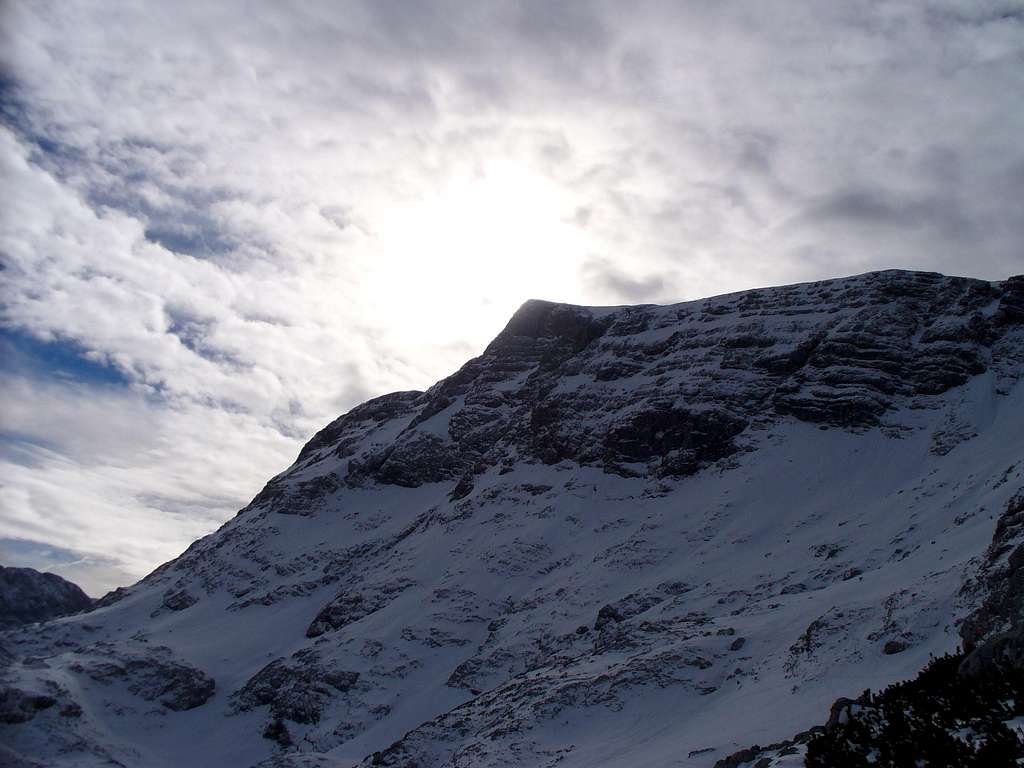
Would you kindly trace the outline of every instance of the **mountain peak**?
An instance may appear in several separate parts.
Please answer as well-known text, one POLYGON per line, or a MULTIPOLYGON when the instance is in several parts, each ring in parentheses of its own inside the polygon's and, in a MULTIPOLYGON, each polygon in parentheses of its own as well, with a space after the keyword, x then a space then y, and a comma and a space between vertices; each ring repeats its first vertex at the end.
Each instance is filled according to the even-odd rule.
POLYGON ((598 334, 603 326, 595 320, 595 315, 606 314, 589 307, 532 299, 525 302, 513 315, 505 327, 484 351, 485 355, 504 348, 516 343, 514 339, 561 339, 569 341, 574 344, 585 343, 598 334))
POLYGON ((748 291, 677 304, 594 308, 540 301, 524 303, 484 353, 424 392, 398 392, 368 401, 330 423, 233 521, 88 615, 21 631, 4 644, 17 651, 7 668, 30 720, 7 733, 12 750, 69 766, 83 751, 127 764, 142 752, 156 765, 352 765, 412 765, 707 766, 749 744, 778 741, 819 722, 833 700, 915 675, 931 657, 955 648, 959 626, 980 646, 1016 616, 1013 564, 1021 559, 1019 490, 1024 486, 1024 279, 991 282, 916 272, 886 271, 833 280, 748 291), (32 709, 41 696, 79 707, 81 721, 32 709), (200 708, 210 728, 179 711, 200 708))

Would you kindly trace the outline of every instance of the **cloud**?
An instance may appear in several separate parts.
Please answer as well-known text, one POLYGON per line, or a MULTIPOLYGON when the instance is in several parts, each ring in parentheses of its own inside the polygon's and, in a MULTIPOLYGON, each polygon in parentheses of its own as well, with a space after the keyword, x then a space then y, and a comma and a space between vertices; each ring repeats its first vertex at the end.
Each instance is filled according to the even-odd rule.
POLYGON ((110 558, 84 556, 74 551, 30 540, 16 539, 0 539, 0 562, 9 567, 29 567, 44 572, 55 573, 79 585, 92 597, 99 597, 107 591, 108 585, 128 583, 134 579, 134 574, 121 568, 117 562, 110 558))
POLYGON ((847 232, 861 232, 870 237, 886 231, 909 232, 924 229, 934 230, 963 247, 978 240, 981 234, 977 225, 970 217, 969 208, 951 195, 937 195, 925 197, 903 196, 893 194, 881 189, 852 188, 837 191, 814 203, 801 215, 798 224, 801 228, 810 223, 847 232))
POLYGON ((226 518, 293 458, 304 438, 359 400, 391 390, 425 387, 483 348, 525 298, 588 303, 665 301, 885 267, 915 267, 998 279, 1024 270, 1024 227, 1016 203, 1024 192, 1024 115, 1013 95, 1024 90, 1022 3, 983 6, 964 0, 762 4, 712 3, 378 2, 275 4, 181 2, 165 6, 126 0, 115 4, 8 2, 2 8, 0 166, 5 202, 0 212, 0 325, 36 357, 8 368, 0 535, 73 550, 109 569, 108 583, 141 574, 226 518))
POLYGON ((584 263, 582 267, 582 280, 596 295, 609 297, 611 301, 630 304, 653 303, 666 293, 665 279, 660 275, 634 276, 605 259, 594 259, 584 263))
POLYGON ((111 573, 91 572, 87 590, 101 592, 118 585, 125 572, 140 576, 234 514, 259 485, 292 459, 295 439, 247 414, 233 413, 215 405, 157 403, 123 388, 67 382, 47 383, 35 378, 5 375, 0 381, 5 396, 3 449, 0 453, 0 538, 34 541, 71 550, 91 562, 111 564, 111 573))

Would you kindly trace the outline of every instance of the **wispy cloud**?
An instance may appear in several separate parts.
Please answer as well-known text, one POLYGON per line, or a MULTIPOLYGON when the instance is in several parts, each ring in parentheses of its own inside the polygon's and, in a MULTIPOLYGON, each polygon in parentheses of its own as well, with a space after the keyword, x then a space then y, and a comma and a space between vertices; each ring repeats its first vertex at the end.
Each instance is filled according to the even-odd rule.
POLYGON ((1015 95, 1024 92, 1024 6, 1018 2, 688 3, 400 2, 335 3, 6 3, 0 28, 4 111, 0 130, 2 323, 9 332, 83 360, 109 376, 17 359, 6 367, 1 537, 70 549, 103 565, 88 571, 93 592, 141 574, 226 518, 291 458, 304 438, 339 412, 372 394, 427 385, 482 348, 518 304, 531 297, 593 303, 660 301, 898 265, 997 278, 1024 270, 1024 229, 1016 202, 1024 192, 1024 116, 1015 95))

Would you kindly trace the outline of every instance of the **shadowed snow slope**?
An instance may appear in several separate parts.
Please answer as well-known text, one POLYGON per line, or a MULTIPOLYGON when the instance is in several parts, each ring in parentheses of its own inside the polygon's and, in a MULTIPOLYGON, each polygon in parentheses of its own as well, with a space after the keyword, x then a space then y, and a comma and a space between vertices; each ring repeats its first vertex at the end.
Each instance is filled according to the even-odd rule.
POLYGON ((106 597, 94 612, 6 633, 3 677, 10 716, 0 728, 9 755, 52 765, 345 766, 359 763, 401 766, 707 766, 740 747, 782 739, 818 722, 834 699, 915 675, 929 658, 958 646, 957 621, 971 615, 984 596, 969 588, 1004 508, 1024 478, 1024 278, 995 283, 892 270, 825 282, 751 291, 671 306, 588 308, 528 301, 483 354, 426 392, 401 392, 368 401, 326 427, 237 517, 137 584, 106 597))

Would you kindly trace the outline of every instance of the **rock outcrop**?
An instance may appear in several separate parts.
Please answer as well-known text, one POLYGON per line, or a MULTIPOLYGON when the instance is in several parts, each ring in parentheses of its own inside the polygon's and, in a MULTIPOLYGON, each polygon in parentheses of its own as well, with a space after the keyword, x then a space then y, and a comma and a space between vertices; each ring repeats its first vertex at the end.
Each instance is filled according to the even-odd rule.
POLYGON ((299 455, 298 466, 310 466, 331 456, 347 460, 340 472, 301 483, 285 492, 278 480, 257 497, 287 514, 310 514, 319 499, 345 485, 373 482, 410 487, 436 482, 461 483, 460 495, 484 469, 524 457, 550 464, 568 461, 623 475, 685 476, 744 448, 743 433, 766 417, 788 415, 823 426, 863 429, 880 426, 891 407, 942 394, 995 365, 1001 377, 1016 377, 1021 353, 1004 339, 1007 328, 1020 324, 1018 277, 1001 284, 924 273, 882 272, 858 278, 736 294, 669 307, 634 307, 600 310, 535 301, 527 302, 483 354, 425 393, 401 392, 373 400, 343 416, 316 435, 299 455), (406 423, 399 433, 378 442, 373 438, 400 419, 406 423))

